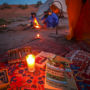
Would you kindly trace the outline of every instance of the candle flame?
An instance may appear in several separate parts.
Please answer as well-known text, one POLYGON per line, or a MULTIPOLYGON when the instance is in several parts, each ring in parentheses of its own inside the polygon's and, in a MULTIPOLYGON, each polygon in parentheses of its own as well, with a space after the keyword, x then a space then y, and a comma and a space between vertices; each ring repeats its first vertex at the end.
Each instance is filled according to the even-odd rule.
POLYGON ((37 34, 37 38, 40 38, 40 34, 37 34))
POLYGON ((35 61, 35 56, 33 55, 28 55, 26 58, 28 64, 33 64, 35 61))

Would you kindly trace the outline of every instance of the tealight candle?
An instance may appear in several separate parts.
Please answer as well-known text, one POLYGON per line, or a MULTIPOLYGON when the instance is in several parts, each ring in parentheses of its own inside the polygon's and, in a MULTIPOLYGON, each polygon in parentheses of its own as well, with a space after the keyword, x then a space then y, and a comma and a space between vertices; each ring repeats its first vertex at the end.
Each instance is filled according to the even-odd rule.
POLYGON ((29 72, 34 72, 35 70, 35 56, 30 54, 31 55, 29 55, 26 57, 27 63, 28 68, 29 72))
POLYGON ((40 38, 40 34, 37 34, 37 38, 40 38))

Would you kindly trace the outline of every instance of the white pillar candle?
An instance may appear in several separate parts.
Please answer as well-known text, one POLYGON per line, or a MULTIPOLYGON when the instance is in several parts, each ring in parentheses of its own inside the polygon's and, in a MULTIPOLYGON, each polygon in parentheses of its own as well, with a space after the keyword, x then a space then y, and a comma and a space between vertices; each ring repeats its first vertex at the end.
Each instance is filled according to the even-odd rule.
POLYGON ((30 54, 31 55, 29 55, 26 57, 27 63, 28 68, 29 72, 34 72, 35 70, 35 56, 30 54))

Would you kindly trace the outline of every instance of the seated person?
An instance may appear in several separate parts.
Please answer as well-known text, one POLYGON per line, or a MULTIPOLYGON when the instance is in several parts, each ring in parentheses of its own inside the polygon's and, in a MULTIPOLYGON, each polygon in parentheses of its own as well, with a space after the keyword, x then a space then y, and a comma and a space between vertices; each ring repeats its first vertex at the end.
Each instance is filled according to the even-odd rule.
POLYGON ((36 16, 36 13, 32 12, 30 18, 29 22, 31 27, 33 27, 35 23, 34 21, 35 17, 38 21, 38 19, 36 16))
POLYGON ((56 27, 58 25, 59 19, 57 15, 51 11, 48 11, 48 13, 45 18, 45 14, 44 17, 41 19, 44 20, 44 24, 48 27, 56 27))

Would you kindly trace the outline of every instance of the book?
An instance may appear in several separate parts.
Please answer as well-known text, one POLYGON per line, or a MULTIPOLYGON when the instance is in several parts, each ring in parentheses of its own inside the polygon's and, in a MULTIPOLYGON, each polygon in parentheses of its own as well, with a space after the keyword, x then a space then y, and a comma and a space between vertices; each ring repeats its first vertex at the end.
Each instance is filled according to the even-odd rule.
POLYGON ((10 83, 10 80, 8 74, 8 70, 6 69, 1 69, 0 72, 0 89, 7 87, 10 83))
MULTIPOLYGON (((63 88, 65 88, 62 90, 69 90, 74 89, 72 90, 77 90, 77 87, 74 79, 73 76, 70 66, 70 64, 71 62, 65 58, 58 56, 56 56, 56 57, 50 60, 47 60, 46 69, 46 75, 45 86, 49 85, 50 86, 54 88, 60 88, 60 89, 63 88)), ((55 89, 57 90, 59 89, 57 89, 55 89)))
POLYGON ((37 55, 35 60, 36 66, 43 67, 46 65, 47 61, 47 59, 51 59, 55 57, 56 55, 55 54, 42 51, 37 55))

